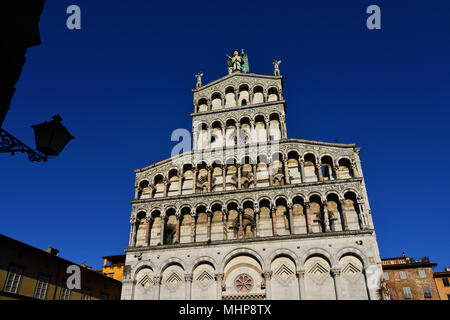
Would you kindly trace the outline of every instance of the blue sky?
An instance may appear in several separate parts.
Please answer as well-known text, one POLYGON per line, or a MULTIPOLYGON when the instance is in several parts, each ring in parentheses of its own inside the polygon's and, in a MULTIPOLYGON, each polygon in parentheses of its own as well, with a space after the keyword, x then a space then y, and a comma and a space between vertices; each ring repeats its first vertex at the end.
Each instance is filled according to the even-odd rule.
POLYGON ((169 157, 174 142, 169 141, 172 131, 177 128, 191 129, 192 95, 196 72, 203 71, 205 84, 227 74, 225 54, 236 48, 245 48, 248 53, 251 73, 273 74, 272 59, 282 59, 280 69, 284 78, 288 137, 334 142, 355 143, 362 149, 361 158, 380 249, 382 257, 399 256, 404 251, 411 256, 428 256, 442 268, 450 264, 448 206, 450 173, 448 161, 450 155, 448 126, 450 89, 449 73, 450 21, 447 14, 450 4, 443 1, 229 1, 169 1, 158 3, 151 1, 79 1, 47 0, 40 22, 42 45, 30 48, 4 128, 34 148, 32 125, 48 120, 58 112, 75 138, 58 157, 45 163, 32 163, 22 154, 1 156, 0 232, 43 249, 50 246, 60 249, 62 257, 100 269, 103 255, 121 254, 128 243, 131 200, 134 195, 134 170, 169 157), (80 5, 82 15, 81 30, 67 30, 66 25, 66 8, 72 4, 80 5), (372 4, 380 5, 382 29, 374 31, 366 29, 366 8, 372 4))

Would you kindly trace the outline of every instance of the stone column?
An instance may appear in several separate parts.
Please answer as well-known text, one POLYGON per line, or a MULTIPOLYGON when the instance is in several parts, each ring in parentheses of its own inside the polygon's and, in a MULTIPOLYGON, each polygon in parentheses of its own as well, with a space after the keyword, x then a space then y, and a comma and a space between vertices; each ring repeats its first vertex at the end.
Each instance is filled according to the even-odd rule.
POLYGON ((318 179, 319 181, 323 181, 323 176, 321 166, 322 168, 321 163, 318 163, 316 166, 318 173, 318 179))
POLYGON ((285 117, 286 116, 282 115, 280 121, 281 128, 282 138, 285 139, 287 138, 286 125, 285 121, 285 117))
POLYGON ((165 215, 162 214, 161 217, 161 226, 160 237, 160 241, 161 245, 164 245, 164 241, 165 225, 165 217, 166 219, 165 215))
POLYGON ((181 215, 182 214, 178 213, 176 215, 177 222, 176 229, 176 240, 179 244, 180 242, 180 225, 181 215))
POLYGON ((216 296, 216 300, 222 300, 222 288, 223 278, 223 274, 216 274, 215 277, 217 287, 216 296))
POLYGON ((265 118, 264 120, 266 125, 267 142, 266 144, 270 143, 271 139, 270 141, 270 122, 269 120, 265 118))
POLYGON ((276 208, 274 205, 271 207, 272 217, 273 233, 274 237, 275 236, 277 235, 276 220, 276 208))
POLYGON ((270 163, 268 164, 269 178, 269 183, 271 187, 273 184, 273 178, 272 167, 272 163, 270 163))
POLYGON ((310 203, 308 202, 305 203, 306 211, 307 229, 307 233, 312 233, 312 225, 310 209, 310 203))
POLYGON ((227 190, 226 189, 226 171, 227 167, 225 163, 223 166, 222 164, 222 169, 223 185, 223 191, 227 190))
POLYGON ((363 230, 364 229, 368 229, 369 227, 368 217, 367 216, 364 209, 364 200, 362 199, 358 199, 358 204, 359 208, 360 216, 362 223, 363 230))
POLYGON ((211 241, 211 221, 212 213, 211 211, 207 211, 207 240, 210 241, 211 241))
POLYGON ((167 197, 167 193, 168 189, 167 191, 168 183, 169 183, 167 179, 165 178, 163 182, 164 183, 164 187, 163 196, 166 197, 167 197))
POLYGON ((152 183, 150 186, 149 184, 150 192, 150 198, 154 198, 155 192, 156 194, 155 190, 156 188, 152 183))
POLYGON ((237 189, 241 189, 241 165, 239 164, 236 165, 238 177, 237 189))
POLYGON ((150 226, 153 220, 153 219, 154 218, 150 217, 146 219, 147 221, 147 226, 146 230, 145 243, 147 246, 150 245, 150 226))
POLYGON ((264 276, 265 283, 266 299, 266 300, 270 300, 272 299, 271 294, 271 272, 264 272, 263 276, 264 276))
POLYGON ((223 143, 222 147, 225 148, 226 148, 226 127, 222 128, 222 143, 223 143))
POLYGON ((353 176, 354 178, 359 177, 358 171, 357 170, 357 166, 355 162, 353 160, 351 163, 351 167, 353 172, 353 176))
POLYGON ((198 131, 194 126, 193 128, 193 150, 197 150, 198 148, 198 131))
POLYGON ((299 270, 301 271, 297 271, 298 284, 299 288, 299 299, 302 300, 306 300, 306 293, 304 279, 305 271, 303 270, 299 270))
POLYGON ((212 170, 211 166, 207 166, 207 170, 208 184, 208 192, 211 192, 211 170, 212 170))
POLYGON ((243 213, 243 209, 239 208, 238 207, 239 223, 239 229, 238 238, 243 238, 243 223, 242 219, 243 213))
POLYGON ((338 178, 338 172, 339 166, 335 164, 334 164, 333 168, 334 176, 335 176, 335 180, 339 179, 338 178))
POLYGON ((155 292, 155 300, 160 300, 160 289, 161 281, 161 277, 156 276, 155 278, 154 276, 155 292))
POLYGON ((182 195, 182 191, 183 175, 181 174, 178 175, 179 179, 178 191, 178 195, 182 195))
POLYGON ((284 159, 283 164, 284 164, 285 178, 286 184, 291 184, 289 171, 288 164, 288 160, 286 159, 284 159))
POLYGON ((237 141, 236 146, 240 146, 241 145, 240 136, 240 123, 236 123, 235 128, 236 132, 236 136, 237 140, 236 138, 237 141))
POLYGON ((259 237, 259 222, 260 214, 260 210, 259 206, 255 206, 255 225, 256 223, 255 228, 256 230, 255 231, 256 237, 259 237))
POLYGON ((193 184, 192 188, 193 188, 192 190, 195 195, 196 191, 197 177, 197 168, 193 168, 193 184))
POLYGON ((257 186, 257 163, 252 165, 253 173, 253 178, 254 188, 258 187, 257 186))
POLYGON ((335 268, 331 270, 331 274, 333 278, 335 287, 336 296, 336 300, 340 300, 342 299, 341 284, 341 278, 340 280, 341 271, 339 268, 335 268))
POLYGON ((327 201, 325 201, 323 202, 324 218, 325 232, 329 232, 330 231, 329 214, 328 215, 327 201))
POLYGON ((223 239, 226 240, 227 240, 228 236, 227 227, 227 210, 224 208, 222 208, 222 214, 223 230, 223 239))
POLYGON ((345 205, 345 199, 340 199, 340 203, 342 212, 342 218, 344 226, 344 231, 349 230, 348 227, 347 219, 347 215, 345 205))
POLYGON ((136 229, 136 224, 137 222, 135 218, 131 218, 130 221, 131 226, 130 230, 129 247, 134 247, 136 243, 135 239, 136 229))
POLYGON ((185 274, 185 300, 191 300, 191 291, 192 279, 192 275, 190 274, 185 274))
POLYGON ((255 143, 256 138, 255 125, 254 120, 252 119, 250 119, 250 131, 249 144, 251 144, 255 143))
POLYGON ((287 206, 288 213, 289 225, 289 231, 291 235, 294 234, 293 221, 292 217, 293 205, 292 203, 288 203, 287 206))
POLYGON ((305 181, 305 176, 304 163, 304 159, 300 159, 301 176, 301 182, 304 183, 305 181))
POLYGON ((191 214, 192 218, 191 231, 191 242, 196 242, 196 218, 197 218, 196 214, 191 214))

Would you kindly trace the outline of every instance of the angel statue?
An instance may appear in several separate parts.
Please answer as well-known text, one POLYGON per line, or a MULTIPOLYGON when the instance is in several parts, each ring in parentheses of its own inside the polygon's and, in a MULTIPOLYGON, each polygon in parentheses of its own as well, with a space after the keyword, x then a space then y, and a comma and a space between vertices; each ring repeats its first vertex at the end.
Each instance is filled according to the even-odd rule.
POLYGON ((201 87, 202 85, 202 79, 201 79, 203 75, 204 74, 200 72, 195 75, 195 76, 197 79, 196 87, 197 89, 201 87))
POLYGON ((249 68, 248 57, 246 53, 245 54, 244 49, 241 49, 241 54, 236 48, 233 52, 233 57, 232 57, 227 54, 227 59, 228 73, 230 74, 234 72, 242 72, 247 73, 249 72, 249 68))
POLYGON ((276 76, 280 76, 280 73, 279 64, 281 64, 281 60, 273 60, 274 68, 274 75, 276 76))

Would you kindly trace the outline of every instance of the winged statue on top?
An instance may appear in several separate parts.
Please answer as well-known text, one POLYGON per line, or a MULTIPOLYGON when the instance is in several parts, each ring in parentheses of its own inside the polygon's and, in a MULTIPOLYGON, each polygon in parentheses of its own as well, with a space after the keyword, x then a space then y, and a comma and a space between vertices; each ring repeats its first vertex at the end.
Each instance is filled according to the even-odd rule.
POLYGON ((234 72, 241 72, 248 73, 249 71, 249 66, 247 53, 244 52, 244 48, 243 50, 242 48, 240 53, 236 48, 233 52, 233 56, 225 55, 227 56, 227 60, 228 72, 230 74, 234 72))

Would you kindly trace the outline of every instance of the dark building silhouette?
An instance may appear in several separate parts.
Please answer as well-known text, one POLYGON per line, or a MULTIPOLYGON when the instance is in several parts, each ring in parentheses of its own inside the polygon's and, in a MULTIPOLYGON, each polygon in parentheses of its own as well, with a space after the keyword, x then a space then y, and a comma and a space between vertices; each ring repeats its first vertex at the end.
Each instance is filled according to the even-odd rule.
POLYGON ((19 78, 26 59, 26 52, 28 48, 41 44, 39 29, 39 20, 46 0, 35 0, 31 1, 25 0, 5 0, 3 6, 6 9, 2 20, 4 19, 3 34, 1 38, 1 64, 2 64, 0 76, 1 81, 0 108, 0 129, 9 109, 12 98, 15 91, 15 86, 19 78))

